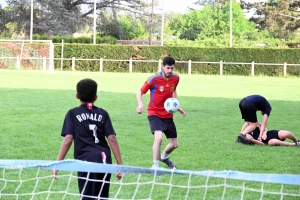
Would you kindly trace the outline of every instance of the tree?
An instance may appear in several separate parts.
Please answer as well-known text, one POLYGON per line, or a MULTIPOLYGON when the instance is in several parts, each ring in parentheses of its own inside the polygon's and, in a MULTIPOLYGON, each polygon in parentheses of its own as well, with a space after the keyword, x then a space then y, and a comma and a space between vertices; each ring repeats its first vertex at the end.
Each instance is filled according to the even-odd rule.
MULTIPOLYGON (((171 19, 169 25, 171 30, 175 30, 175 34, 180 33, 180 39, 188 39, 192 40, 209 38, 218 37, 225 34, 229 33, 230 25, 230 4, 226 3, 222 8, 218 3, 213 6, 206 6, 201 10, 193 10, 188 13, 179 15, 175 18, 171 19)), ((256 25, 244 18, 242 11, 238 3, 232 3, 233 25, 233 35, 239 36, 245 32, 254 31, 256 25)))
POLYGON ((265 15, 266 16, 264 21, 260 22, 261 28, 267 28, 272 34, 273 32, 274 37, 283 38, 287 39, 288 38, 299 28, 300 28, 300 20, 299 11, 300 5, 299 1, 279 0, 277 4, 269 4, 264 8, 263 8, 265 15))
POLYGON ((222 7, 223 6, 225 5, 226 0, 198 0, 193 3, 194 5, 209 6, 215 6, 213 5, 217 4, 222 7))
POLYGON ((135 18, 130 18, 132 17, 122 14, 124 15, 118 15, 117 20, 113 19, 107 19, 107 21, 104 25, 100 27, 100 29, 103 35, 110 35, 118 39, 127 40, 140 39, 144 39, 147 37, 148 33, 146 28, 140 20, 135 18))
MULTIPOLYGON (((93 25, 94 1, 95 0, 34 0, 33 33, 53 35, 71 35, 77 31, 82 29, 87 26, 92 27, 93 25)), ((104 12, 112 14, 112 10, 119 11, 126 13, 128 12, 140 15, 149 14, 144 11, 149 5, 146 0, 96 0, 97 15, 100 16, 104 12)), ((18 31, 22 31, 22 26, 28 32, 30 26, 31 0, 6 0, 6 3, 10 9, 5 14, 6 23, 12 22, 18 24, 18 31)))

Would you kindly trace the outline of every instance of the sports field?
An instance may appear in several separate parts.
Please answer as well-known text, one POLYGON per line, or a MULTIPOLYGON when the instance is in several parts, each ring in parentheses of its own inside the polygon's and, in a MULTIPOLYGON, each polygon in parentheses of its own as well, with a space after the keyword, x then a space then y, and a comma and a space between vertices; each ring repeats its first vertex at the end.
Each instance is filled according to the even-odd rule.
MULTIPOLYGON (((171 158, 176 164, 178 169, 191 170, 233 170, 254 173, 299 174, 300 147, 247 146, 234 142, 243 124, 238 106, 239 101, 245 96, 252 94, 259 94, 265 96, 270 102, 272 109, 267 128, 272 129, 283 129, 291 131, 300 139, 299 123, 300 101, 300 78, 263 77, 220 76, 188 75, 182 74, 177 91, 181 106, 186 112, 186 117, 182 119, 180 114, 176 113, 174 118, 178 131, 179 148, 171 154, 171 158)), ((6 159, 55 160, 61 144, 62 138, 60 134, 65 114, 71 108, 78 106, 79 102, 75 97, 75 85, 82 78, 92 78, 98 82, 98 99, 94 104, 107 110, 112 120, 121 149, 124 165, 144 167, 152 167, 152 150, 153 138, 149 130, 146 111, 140 115, 135 112, 137 105, 135 95, 150 74, 69 72, 56 72, 52 74, 44 72, 0 71, 0 130, 1 136, 0 145, 1 149, 0 157, 6 159)), ((145 107, 147 106, 149 97, 147 93, 143 98, 145 107)), ((73 158, 73 152, 69 151, 67 158, 73 158)), ((163 146, 168 142, 164 139, 163 146)), ((180 199, 179 195, 173 199, 180 199)), ((263 116, 258 116, 259 120, 263 116)))

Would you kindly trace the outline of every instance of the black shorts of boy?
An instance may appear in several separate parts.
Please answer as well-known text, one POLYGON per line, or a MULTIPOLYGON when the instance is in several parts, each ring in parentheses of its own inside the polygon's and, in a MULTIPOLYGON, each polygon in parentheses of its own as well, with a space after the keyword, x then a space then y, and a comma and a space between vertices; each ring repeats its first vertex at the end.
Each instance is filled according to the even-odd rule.
POLYGON ((103 198, 107 200, 109 196, 109 192, 111 175, 110 173, 96 173, 82 172, 78 172, 78 185, 80 193, 81 197, 82 196, 81 200, 86 200, 97 199, 98 195, 99 196, 101 200, 103 198))
MULTIPOLYGON (((96 197, 100 196, 100 199, 104 198, 104 199, 109 197, 109 193, 111 174, 109 173, 101 173, 81 172, 77 172, 78 178, 78 183, 79 191, 82 196, 82 200, 87 200, 96 199, 96 197), (101 193, 100 195, 98 194, 101 193)), ((98 163, 104 163, 111 164, 112 162, 110 151, 106 150, 103 150, 103 152, 87 152, 85 155, 81 155, 84 157, 80 157, 79 160, 81 160, 98 163), (105 153, 105 157, 104 159, 101 153, 105 153)))
POLYGON ((153 115, 152 116, 148 116, 148 118, 150 129, 152 133, 152 134, 156 131, 160 131, 164 132, 165 135, 167 139, 171 138, 177 138, 177 132, 176 127, 174 123, 173 118, 161 118, 157 116, 153 115))
POLYGON ((245 120, 243 121, 249 122, 253 122, 253 123, 257 122, 257 117, 256 113, 257 111, 255 107, 250 102, 244 98, 240 101, 239 106, 241 112, 242 118, 243 119, 245 120))
POLYGON ((280 139, 278 135, 279 130, 269 130, 271 131, 267 131, 267 138, 266 140, 262 140, 262 141, 264 144, 268 144, 268 142, 272 139, 277 139, 283 141, 285 141, 285 139, 280 139))

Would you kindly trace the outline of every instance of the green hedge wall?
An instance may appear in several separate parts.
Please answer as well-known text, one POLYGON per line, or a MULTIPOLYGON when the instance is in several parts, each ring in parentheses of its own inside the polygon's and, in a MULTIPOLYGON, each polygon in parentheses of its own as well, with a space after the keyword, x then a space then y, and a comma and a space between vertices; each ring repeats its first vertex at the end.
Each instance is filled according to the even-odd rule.
MULTIPOLYGON (((229 62, 250 63, 254 61, 256 63, 272 63, 283 64, 279 66, 261 65, 255 65, 255 74, 271 76, 283 76, 283 66, 284 62, 291 64, 300 64, 300 49, 282 49, 260 48, 208 48, 186 47, 156 46, 141 46, 119 45, 103 45, 81 44, 64 44, 63 58, 69 58, 76 57, 76 59, 98 59, 93 61, 81 60, 76 60, 75 69, 81 71, 99 71, 99 58, 108 59, 128 60, 131 58, 134 60, 153 60, 153 62, 133 62, 133 72, 155 72, 158 68, 158 60, 163 58, 168 55, 172 56, 178 61, 185 61, 185 63, 176 62, 176 73, 187 73, 188 69, 188 60, 195 62, 229 62)), ((245 75, 247 76, 251 74, 251 64, 224 64, 223 74, 234 75, 245 75)), ((192 73, 201 74, 219 74, 219 64, 201 63, 192 63, 192 73)), ((110 72, 128 72, 129 66, 129 61, 105 61, 103 64, 103 71, 110 72)), ((300 66, 287 66, 287 74, 291 76, 300 76, 300 66)), ((55 58, 61 58, 61 52, 62 48, 61 44, 55 44, 55 58)), ((71 70, 72 66, 71 60, 65 60, 63 63, 63 70, 71 70)), ((55 68, 60 68, 61 65, 59 60, 55 60, 55 68)))

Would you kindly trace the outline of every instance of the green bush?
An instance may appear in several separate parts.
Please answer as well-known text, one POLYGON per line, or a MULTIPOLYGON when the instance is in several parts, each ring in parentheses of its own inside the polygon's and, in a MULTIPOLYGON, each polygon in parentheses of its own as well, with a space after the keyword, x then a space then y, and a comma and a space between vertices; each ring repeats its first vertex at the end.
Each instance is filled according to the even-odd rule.
MULTIPOLYGON (((251 75, 251 62, 267 64, 264 65, 255 65, 255 74, 274 76, 282 76, 284 62, 291 64, 300 64, 300 56, 299 58, 300 49, 283 49, 261 48, 208 48, 186 47, 156 46, 142 46, 120 45, 108 45, 104 44, 100 45, 84 44, 64 44, 64 58, 71 58, 73 57, 85 59, 105 59, 128 60, 131 58, 134 60, 151 60, 154 62, 133 62, 133 72, 154 72, 158 70, 158 60, 163 58, 168 55, 172 56, 178 61, 185 61, 176 63, 176 72, 181 73, 188 73, 188 60, 195 62, 204 62, 202 63, 192 63, 192 73, 201 74, 220 74, 220 68, 219 62, 223 60, 223 74, 234 75, 251 75), (270 66, 267 63, 278 63, 283 65, 270 66), (226 64, 230 62, 237 62, 242 64, 226 64), (212 65, 211 62, 217 62, 212 65)), ((108 61, 103 63, 103 70, 109 72, 129 72, 129 61, 108 61)), ((99 71, 99 61, 76 61, 76 70, 85 71, 99 71)), ((296 66, 287 66, 287 74, 293 76, 300 76, 300 67, 296 66)), ((55 44, 55 58, 61 58, 61 48, 60 44, 55 44)), ((64 61, 64 70, 71 70, 71 61, 64 61)), ((56 68, 60 67, 60 62, 57 62, 56 68)))

